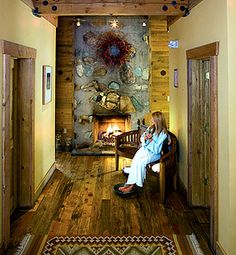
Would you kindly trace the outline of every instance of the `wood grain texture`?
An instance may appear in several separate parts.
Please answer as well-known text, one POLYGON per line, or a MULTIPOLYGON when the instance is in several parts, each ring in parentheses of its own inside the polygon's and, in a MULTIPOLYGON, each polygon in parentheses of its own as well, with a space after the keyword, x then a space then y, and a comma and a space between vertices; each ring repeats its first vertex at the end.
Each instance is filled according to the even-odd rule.
POLYGON ((38 200, 34 208, 23 215, 14 221, 11 227, 12 232, 10 255, 14 254, 14 249, 25 234, 29 232, 34 236, 29 250, 26 255, 33 254, 31 250, 38 251, 45 237, 50 238, 53 236, 67 235, 71 236, 82 235, 103 236, 120 235, 170 235, 175 234, 180 237, 188 234, 195 233, 205 254, 212 255, 207 245, 204 233, 194 214, 183 199, 180 193, 174 192, 171 186, 167 186, 168 198, 165 204, 161 204, 160 201, 158 181, 156 177, 149 175, 145 182, 145 186, 140 194, 131 198, 122 198, 118 196, 113 192, 112 188, 114 184, 125 182, 125 178, 120 171, 115 171, 115 162, 114 157, 100 156, 72 156, 68 153, 61 153, 56 155, 56 170, 38 200))
POLYGON ((208 58, 212 56, 218 56, 219 52, 219 41, 212 43, 192 49, 186 51, 186 55, 187 59, 201 59, 208 58))
POLYGON ((150 107, 151 113, 158 110, 163 112, 165 116, 168 126, 169 124, 169 103, 168 99, 169 93, 169 53, 168 44, 169 36, 167 30, 167 18, 160 16, 150 17, 150 53, 151 68, 150 91, 150 107))
POLYGON ((138 15, 167 15, 171 16, 173 15, 178 16, 182 16, 184 11, 179 7, 182 6, 187 7, 187 0, 177 0, 175 5, 172 4, 172 1, 156 1, 152 0, 142 1, 96 1, 89 0, 85 1, 62 1, 58 2, 52 1, 48 1, 47 6, 37 1, 34 1, 35 6, 43 15, 48 14, 64 16, 75 15, 138 15), (166 9, 162 7, 165 5, 166 9))
POLYGON ((36 58, 36 56, 37 50, 33 48, 28 47, 14 43, 4 40, 0 40, 0 51, 1 53, 11 55, 12 57, 21 58, 36 58))
POLYGON ((74 92, 73 69, 74 58, 73 55, 73 34, 74 30, 73 23, 73 17, 67 17, 62 19, 59 18, 58 24, 57 35, 56 58, 56 114, 56 132, 60 132, 64 129, 68 130, 65 136, 73 138, 74 134, 74 123, 73 108, 74 92))
POLYGON ((193 103, 192 96, 192 88, 193 84, 196 80, 195 74, 192 70, 196 63, 207 59, 210 60, 210 117, 210 123, 209 127, 210 133, 210 161, 209 165, 210 187, 210 199, 209 199, 211 211, 210 220, 210 240, 211 246, 215 251, 217 247, 216 241, 218 240, 218 231, 217 233, 218 225, 218 159, 218 140, 218 101, 217 96, 218 92, 217 71, 217 56, 219 53, 219 42, 214 42, 214 43, 201 46, 197 48, 192 49, 186 52, 186 55, 188 59, 188 110, 188 118, 189 142, 188 146, 189 150, 188 156, 189 178, 189 184, 188 188, 189 194, 189 203, 191 204, 193 197, 193 189, 194 175, 192 172, 194 162, 192 162, 193 154, 192 142, 193 138, 193 120, 191 112, 192 107, 193 103))
POLYGON ((35 96, 34 92, 35 72, 35 59, 20 59, 19 62, 18 71, 20 75, 18 75, 18 110, 19 108, 18 117, 19 143, 18 148, 20 153, 19 166, 21 170, 18 176, 18 180, 20 184, 18 191, 18 206, 23 207, 32 207, 34 204, 34 164, 34 151, 35 121, 34 108, 35 96))
POLYGON ((9 207, 10 199, 10 165, 10 143, 9 145, 10 137, 10 98, 11 68, 10 61, 13 56, 19 59, 18 78, 19 93, 17 95, 17 103, 21 103, 18 106, 20 118, 18 122, 18 131, 21 138, 18 142, 18 152, 21 162, 24 162, 20 171, 19 176, 24 178, 19 178, 18 202, 18 206, 27 207, 33 206, 34 178, 34 90, 35 86, 34 82, 35 76, 35 65, 36 49, 25 47, 25 46, 2 40, 0 40, 0 49, 3 54, 3 103, 3 122, 2 126, 3 154, 3 173, 2 177, 3 187, 3 195, 2 199, 3 205, 3 231, 4 247, 8 246, 10 235, 10 205, 9 207))
POLYGON ((11 178, 10 174, 11 160, 10 135, 11 137, 10 130, 10 122, 11 124, 10 116, 11 118, 10 110, 11 104, 10 87, 11 57, 4 54, 3 57, 3 74, 4 72, 3 81, 3 85, 2 106, 3 104, 2 113, 3 122, 2 125, 2 139, 3 153, 2 158, 3 174, 2 187, 3 195, 2 193, 3 211, 3 228, 4 246, 6 246, 9 244, 10 236, 10 202, 11 184, 10 182, 11 178))

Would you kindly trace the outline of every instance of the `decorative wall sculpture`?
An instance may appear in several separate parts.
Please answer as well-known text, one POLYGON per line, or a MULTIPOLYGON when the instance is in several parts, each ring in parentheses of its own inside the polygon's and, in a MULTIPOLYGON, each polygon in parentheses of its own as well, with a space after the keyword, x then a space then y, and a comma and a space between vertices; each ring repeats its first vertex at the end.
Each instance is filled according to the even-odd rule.
POLYGON ((96 52, 98 57, 109 67, 113 67, 118 66, 118 67, 124 64, 129 60, 132 55, 131 54, 131 44, 127 42, 125 38, 118 33, 116 33, 112 31, 108 31, 99 35, 98 38, 96 46, 96 52))

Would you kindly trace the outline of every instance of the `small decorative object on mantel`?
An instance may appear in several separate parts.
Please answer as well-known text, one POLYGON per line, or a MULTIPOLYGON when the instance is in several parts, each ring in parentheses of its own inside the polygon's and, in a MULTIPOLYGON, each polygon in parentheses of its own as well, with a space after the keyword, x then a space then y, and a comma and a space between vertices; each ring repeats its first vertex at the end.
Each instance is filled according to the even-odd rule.
POLYGON ((44 65, 43 68, 43 94, 42 101, 44 105, 48 103, 52 100, 52 67, 48 65, 44 65))

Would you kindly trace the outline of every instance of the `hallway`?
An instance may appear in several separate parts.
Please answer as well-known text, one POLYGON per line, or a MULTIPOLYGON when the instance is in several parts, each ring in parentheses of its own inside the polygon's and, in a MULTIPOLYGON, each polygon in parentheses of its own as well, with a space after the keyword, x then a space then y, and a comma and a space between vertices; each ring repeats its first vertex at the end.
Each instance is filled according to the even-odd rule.
POLYGON ((168 197, 165 205, 159 204, 159 193, 156 189, 157 181, 156 177, 148 175, 145 187, 141 193, 136 197, 124 199, 119 197, 112 192, 112 185, 125 181, 125 178, 121 172, 114 171, 114 157, 83 156, 79 157, 73 157, 68 153, 59 153, 56 159, 56 171, 37 201, 35 207, 31 210, 27 212, 18 212, 15 216, 11 229, 11 241, 10 248, 7 255, 15 254, 15 250, 19 243, 26 234, 30 233, 32 237, 26 255, 33 254, 42 254, 43 245, 47 239, 53 236, 66 236, 89 235, 93 236, 144 235, 165 235, 170 236, 174 234, 179 237, 195 233, 195 234, 205 255, 211 254, 207 244, 206 237, 193 212, 188 208, 181 195, 170 190, 168 191, 168 197))

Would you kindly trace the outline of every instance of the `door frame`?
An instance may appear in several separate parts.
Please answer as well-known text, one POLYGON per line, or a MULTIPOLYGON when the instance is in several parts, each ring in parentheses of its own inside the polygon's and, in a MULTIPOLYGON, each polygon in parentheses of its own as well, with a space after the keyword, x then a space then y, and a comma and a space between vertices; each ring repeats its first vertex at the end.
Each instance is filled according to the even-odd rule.
POLYGON ((211 130, 210 137, 210 201, 210 243, 211 247, 215 252, 216 248, 216 242, 218 239, 218 93, 217 70, 217 57, 219 53, 219 42, 212 43, 195 48, 186 51, 187 62, 188 70, 187 78, 188 90, 188 202, 191 207, 192 203, 192 179, 193 181, 192 172, 192 149, 191 145, 192 135, 192 120, 191 116, 192 96, 192 89, 191 84, 192 79, 191 68, 192 60, 204 60, 209 59, 210 63, 210 129, 211 130))
POLYGON ((17 84, 19 93, 17 106, 18 116, 18 128, 19 132, 18 149, 20 171, 18 171, 19 190, 17 196, 18 206, 24 208, 32 208, 34 204, 34 140, 35 96, 35 67, 36 49, 28 47, 4 40, 0 40, 0 54, 2 54, 2 63, 3 67, 2 78, 3 82, 2 95, 2 162, 2 217, 2 236, 3 241, 2 245, 4 250, 8 247, 10 239, 10 176, 9 172, 10 164, 10 145, 9 141, 10 137, 10 93, 11 71, 11 58, 13 57, 18 59, 19 66, 18 73, 18 80, 17 84))

